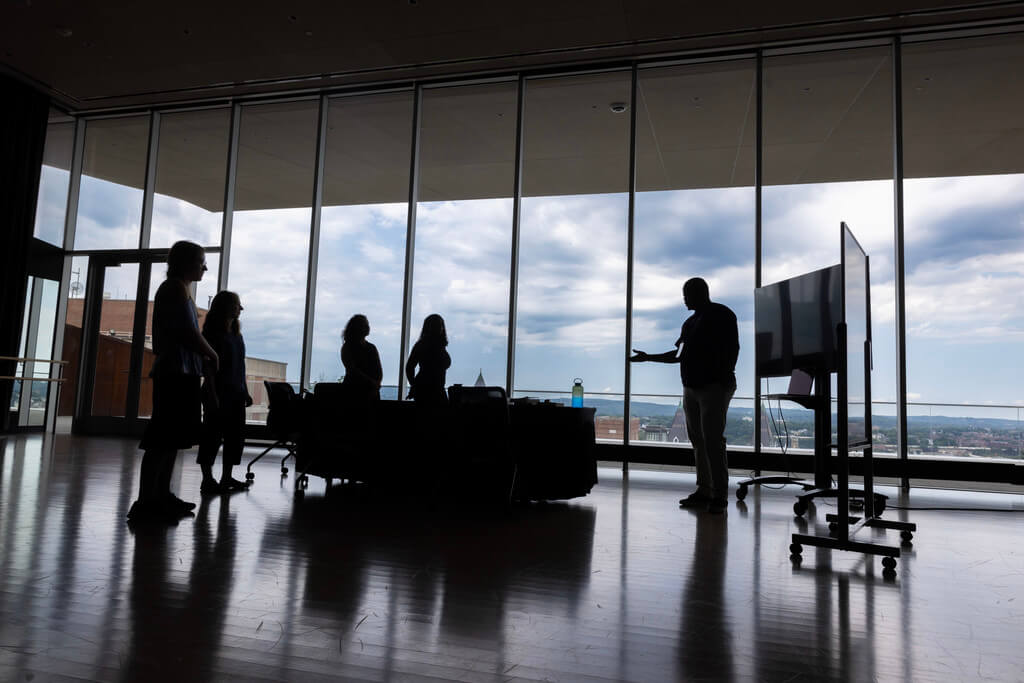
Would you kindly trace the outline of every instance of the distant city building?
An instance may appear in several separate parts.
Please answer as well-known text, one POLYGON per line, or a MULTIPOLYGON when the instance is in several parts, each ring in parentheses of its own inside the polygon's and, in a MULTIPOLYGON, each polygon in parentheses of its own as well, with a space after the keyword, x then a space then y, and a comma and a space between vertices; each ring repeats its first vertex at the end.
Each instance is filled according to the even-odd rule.
POLYGON ((671 424, 666 435, 666 441, 672 443, 684 443, 689 441, 688 433, 686 428, 685 415, 682 400, 678 405, 671 424))
POLYGON ((648 424, 640 425, 637 437, 637 441, 660 442, 667 442, 669 439, 670 428, 662 426, 648 424))
MULTIPOLYGON (((595 419, 595 434, 597 439, 614 440, 621 441, 623 437, 623 428, 624 422, 622 416, 597 416, 595 419)), ((634 417, 629 420, 629 436, 630 440, 637 440, 640 425, 639 419, 634 417)))
POLYGON ((474 384, 474 386, 478 387, 482 387, 487 386, 482 374, 482 367, 474 384))
MULTIPOLYGON (((115 414, 122 409, 127 399, 127 381, 136 306, 135 301, 104 298, 101 309, 92 407, 94 414, 115 414)), ((81 345, 84 298, 69 298, 64 336, 63 359, 69 362, 64 374, 68 381, 60 394, 60 415, 72 415, 81 345)), ((246 418, 250 421, 264 422, 267 416, 269 401, 263 381, 277 382, 286 381, 287 363, 265 359, 246 357, 246 382, 254 404, 246 410, 246 418)), ((152 397, 149 373, 155 357, 152 351, 152 302, 148 302, 142 368, 142 383, 139 401, 139 416, 149 416, 152 411, 152 397)), ((200 327, 205 319, 206 309, 197 307, 200 327)))

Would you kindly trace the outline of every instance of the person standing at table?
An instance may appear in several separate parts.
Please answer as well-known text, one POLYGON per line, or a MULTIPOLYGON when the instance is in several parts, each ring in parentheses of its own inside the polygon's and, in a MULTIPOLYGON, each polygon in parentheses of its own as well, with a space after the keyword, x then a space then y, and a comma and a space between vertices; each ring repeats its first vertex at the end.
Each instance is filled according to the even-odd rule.
POLYGON ((694 451, 697 470, 697 491, 678 502, 684 508, 706 507, 711 513, 725 512, 728 496, 728 471, 725 432, 728 406, 736 389, 735 367, 739 351, 737 317, 727 306, 710 301, 708 284, 702 278, 691 278, 683 286, 684 306, 694 313, 683 323, 675 349, 654 355, 635 349, 631 362, 679 363, 683 389, 683 405, 687 429, 694 451))
POLYGON ((244 444, 245 409, 252 405, 253 401, 247 389, 245 370, 245 343, 240 331, 239 315, 243 309, 237 293, 223 290, 214 297, 204 322, 202 335, 219 356, 219 366, 215 372, 208 373, 203 392, 204 417, 202 438, 196 459, 202 471, 201 493, 208 495, 241 491, 247 489, 247 484, 232 477, 233 466, 240 465, 244 444), (222 475, 219 483, 213 474, 213 463, 223 441, 222 475))
POLYGON ((446 349, 448 342, 444 320, 439 314, 431 314, 425 318, 418 341, 414 344, 405 367, 406 376, 410 384, 409 397, 414 399, 418 404, 440 406, 446 406, 448 401, 445 389, 447 369, 451 366, 451 359, 446 349))
POLYGON ((140 445, 144 452, 140 468, 139 496, 128 512, 129 521, 157 520, 168 521, 190 514, 195 504, 181 500, 170 491, 170 483, 178 450, 192 447, 199 441, 201 429, 201 380, 204 358, 209 361, 209 368, 215 373, 219 362, 219 356, 200 333, 196 308, 190 296, 190 284, 201 280, 207 269, 204 248, 192 242, 178 241, 171 247, 168 257, 167 279, 159 286, 154 297, 152 320, 152 342, 155 359, 150 375, 152 379, 153 411, 140 445))
POLYGON ((345 371, 343 385, 346 389, 349 397, 358 402, 373 401, 379 400, 383 373, 378 351, 375 346, 366 339, 371 330, 367 317, 361 314, 355 314, 347 323, 343 333, 343 343, 340 354, 345 371))

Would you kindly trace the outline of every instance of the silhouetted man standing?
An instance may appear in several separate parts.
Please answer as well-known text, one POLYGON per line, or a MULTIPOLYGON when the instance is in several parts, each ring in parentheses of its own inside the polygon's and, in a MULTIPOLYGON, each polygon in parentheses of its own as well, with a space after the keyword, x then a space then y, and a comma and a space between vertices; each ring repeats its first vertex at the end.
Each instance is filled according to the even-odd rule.
POLYGON ((683 323, 675 350, 653 355, 634 349, 633 362, 679 363, 683 390, 683 404, 688 434, 694 449, 697 471, 697 490, 679 503, 682 508, 705 507, 711 512, 720 513, 727 507, 728 489, 728 470, 724 432, 729 404, 736 388, 735 366, 739 350, 737 318, 728 307, 711 301, 707 284, 702 278, 691 278, 683 286, 684 305, 694 313, 683 323))

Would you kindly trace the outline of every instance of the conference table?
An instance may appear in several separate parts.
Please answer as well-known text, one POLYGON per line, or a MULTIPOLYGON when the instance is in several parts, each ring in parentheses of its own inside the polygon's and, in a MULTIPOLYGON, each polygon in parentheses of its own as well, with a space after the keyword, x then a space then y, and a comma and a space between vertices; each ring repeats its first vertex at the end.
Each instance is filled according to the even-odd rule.
POLYGON ((483 406, 453 404, 445 410, 427 410, 411 401, 382 400, 356 406, 345 400, 343 391, 317 385, 317 394, 302 401, 303 418, 297 439, 296 469, 300 477, 311 475, 329 479, 348 479, 386 488, 433 487, 440 478, 457 483, 449 487, 464 492, 511 491, 511 498, 524 501, 561 500, 587 495, 597 482, 594 418, 595 408, 572 408, 559 403, 520 399, 483 406))

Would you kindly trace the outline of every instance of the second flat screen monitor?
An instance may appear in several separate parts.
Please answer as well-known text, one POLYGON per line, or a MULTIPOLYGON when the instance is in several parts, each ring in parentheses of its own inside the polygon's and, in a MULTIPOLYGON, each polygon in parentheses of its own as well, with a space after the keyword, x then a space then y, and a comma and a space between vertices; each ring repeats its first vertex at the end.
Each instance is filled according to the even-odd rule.
POLYGON ((759 288, 755 292, 755 329, 757 372, 760 377, 789 376, 793 369, 800 369, 813 374, 818 371, 834 372, 837 368, 837 350, 836 327, 842 320, 842 287, 841 266, 835 265, 759 288))

